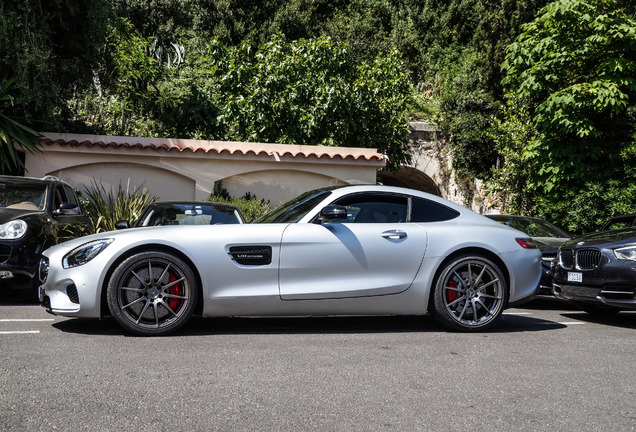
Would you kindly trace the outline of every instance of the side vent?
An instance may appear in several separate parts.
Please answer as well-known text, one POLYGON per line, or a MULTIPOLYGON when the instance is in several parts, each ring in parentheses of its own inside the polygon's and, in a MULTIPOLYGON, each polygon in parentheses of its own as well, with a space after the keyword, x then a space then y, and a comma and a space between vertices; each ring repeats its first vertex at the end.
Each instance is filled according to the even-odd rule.
POLYGON ((272 258, 272 248, 269 246, 232 246, 229 250, 233 260, 239 264, 244 265, 251 265, 255 266, 260 265, 267 265, 271 264, 272 258))

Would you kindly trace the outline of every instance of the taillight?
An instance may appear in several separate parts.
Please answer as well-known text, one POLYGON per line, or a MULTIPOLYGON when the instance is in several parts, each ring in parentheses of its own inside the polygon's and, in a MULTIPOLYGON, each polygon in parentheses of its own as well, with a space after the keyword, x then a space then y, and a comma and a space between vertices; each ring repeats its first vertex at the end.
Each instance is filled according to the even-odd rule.
POLYGON ((537 247, 533 239, 529 238, 516 238, 515 240, 522 248, 527 249, 536 249, 537 247))

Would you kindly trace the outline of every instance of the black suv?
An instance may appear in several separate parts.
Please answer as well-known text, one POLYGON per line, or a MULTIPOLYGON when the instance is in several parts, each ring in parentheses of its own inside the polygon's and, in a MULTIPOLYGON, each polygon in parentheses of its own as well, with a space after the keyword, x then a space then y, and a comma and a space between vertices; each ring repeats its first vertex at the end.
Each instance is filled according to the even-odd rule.
POLYGON ((75 190, 67 183, 58 178, 48 176, 41 179, 9 176, 0 176, 0 288, 28 290, 34 294, 38 284, 37 271, 42 251, 51 246, 62 241, 79 236, 89 220, 82 212, 75 190))

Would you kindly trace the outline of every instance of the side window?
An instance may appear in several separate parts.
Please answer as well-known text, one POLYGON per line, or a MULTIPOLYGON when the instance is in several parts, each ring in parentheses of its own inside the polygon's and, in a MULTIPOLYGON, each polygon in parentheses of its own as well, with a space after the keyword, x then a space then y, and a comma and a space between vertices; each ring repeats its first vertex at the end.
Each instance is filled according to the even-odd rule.
POLYGON ((347 219, 342 222, 349 223, 393 223, 406 222, 408 209, 408 199, 403 196, 384 194, 364 194, 355 194, 339 199, 333 203, 337 205, 344 206, 347 210, 347 219))
POLYGON ((69 202, 79 206, 79 204, 76 198, 76 195, 73 189, 69 186, 64 185, 64 187, 66 198, 66 202, 69 202))
POLYGON ((443 205, 425 199, 412 197, 411 222, 435 222, 451 220, 459 216, 458 212, 443 205))

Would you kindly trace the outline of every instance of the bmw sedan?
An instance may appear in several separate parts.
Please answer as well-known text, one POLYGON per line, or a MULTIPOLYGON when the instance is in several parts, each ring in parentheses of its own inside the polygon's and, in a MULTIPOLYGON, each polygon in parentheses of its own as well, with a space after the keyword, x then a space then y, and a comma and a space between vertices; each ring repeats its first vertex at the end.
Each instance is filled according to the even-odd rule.
POLYGON ((591 314, 602 315, 614 314, 622 310, 636 310, 636 228, 628 228, 588 234, 571 240, 562 245, 558 254, 558 261, 554 269, 554 293, 559 298, 572 301, 583 310, 591 314))
POLYGON ((336 187, 307 192, 274 210, 252 224, 220 225, 169 225, 108 232, 73 240, 47 250, 41 264, 40 300, 51 313, 68 317, 97 318, 110 314, 121 327, 139 335, 159 335, 171 332, 185 324, 194 313, 208 317, 247 316, 417 315, 431 314, 447 328, 463 331, 482 330, 492 325, 506 308, 534 298, 541 273, 541 253, 526 235, 441 198, 409 189, 373 185, 336 187))

